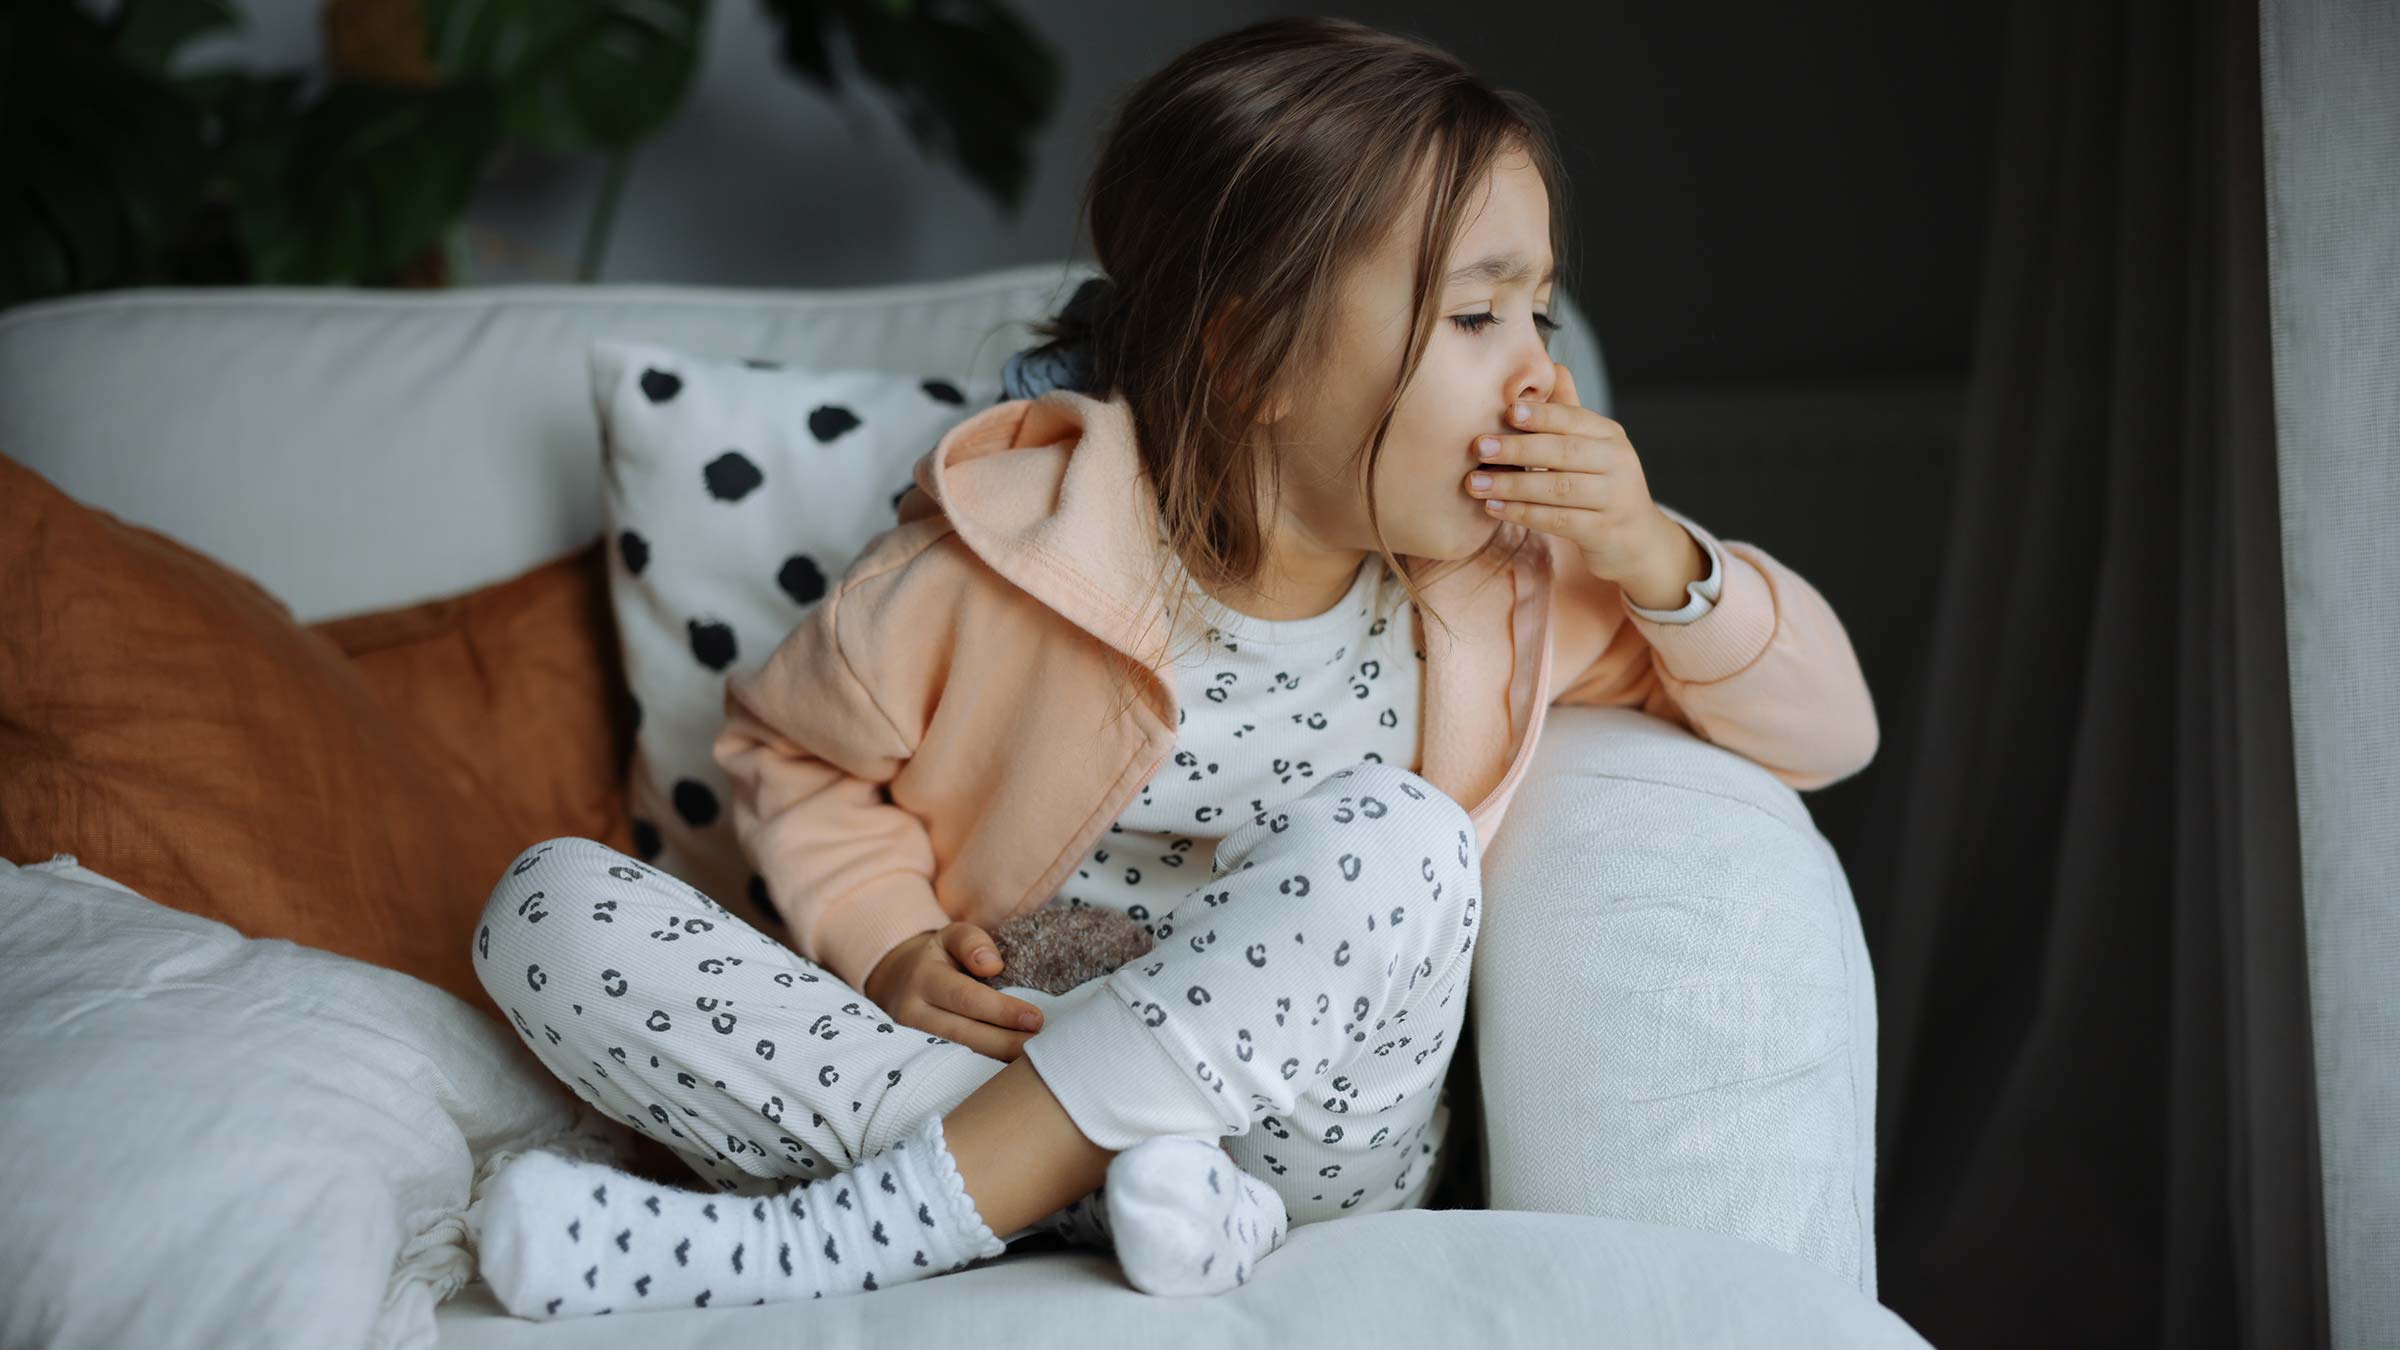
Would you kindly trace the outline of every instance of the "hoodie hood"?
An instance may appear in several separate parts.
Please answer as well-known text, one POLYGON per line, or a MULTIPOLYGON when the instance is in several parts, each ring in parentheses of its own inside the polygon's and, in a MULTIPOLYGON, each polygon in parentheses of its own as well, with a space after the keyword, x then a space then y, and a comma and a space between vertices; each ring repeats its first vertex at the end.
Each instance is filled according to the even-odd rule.
MULTIPOLYGON (((1151 707, 1168 729, 1176 725, 1173 683, 1150 662, 1162 603, 1153 590, 1163 558, 1154 488, 1140 458, 1131 409, 1120 394, 1104 400, 1061 387, 1032 398, 1000 402, 959 422, 917 462, 898 516, 903 524, 940 512, 966 545, 994 570, 1151 673, 1151 707)), ((1420 742, 1421 775, 1470 808, 1486 838, 1524 762, 1546 698, 1549 669, 1546 633, 1555 554, 1540 535, 1417 584, 1427 602, 1449 622, 1417 625, 1425 660, 1420 742), (1494 761, 1488 747, 1504 740, 1509 751, 1494 761)), ((1402 559, 1415 580, 1424 560, 1402 559)), ((1498 528, 1527 536, 1525 527, 1508 522, 1498 528)))

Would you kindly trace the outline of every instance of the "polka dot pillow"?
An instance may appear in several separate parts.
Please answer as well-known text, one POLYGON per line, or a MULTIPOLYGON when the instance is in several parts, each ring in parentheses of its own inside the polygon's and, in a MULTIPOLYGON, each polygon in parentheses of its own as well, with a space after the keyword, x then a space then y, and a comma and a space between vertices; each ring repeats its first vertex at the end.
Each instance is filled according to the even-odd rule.
POLYGON ((723 688, 728 675, 757 668, 876 535, 893 526, 916 461, 952 427, 1002 397, 998 385, 869 371, 784 368, 775 362, 702 357, 630 340, 599 339, 589 347, 593 392, 600 423, 611 601, 635 709, 636 744, 627 791, 640 855, 772 933, 783 927, 731 829, 729 785, 709 750, 724 721, 723 688))

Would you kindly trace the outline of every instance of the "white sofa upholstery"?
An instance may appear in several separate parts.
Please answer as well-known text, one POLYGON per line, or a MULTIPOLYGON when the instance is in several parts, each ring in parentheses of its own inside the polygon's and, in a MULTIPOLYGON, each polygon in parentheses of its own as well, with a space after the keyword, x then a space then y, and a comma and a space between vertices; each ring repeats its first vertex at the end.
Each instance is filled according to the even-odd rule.
MULTIPOLYGON (((478 1281, 440 1310, 444 1343, 504 1348, 564 1334, 584 1345, 947 1343, 972 1310, 977 1345, 1220 1344, 1267 1329, 1275 1343, 1376 1346, 1456 1340, 1783 1347, 1925 1344, 1873 1297, 1874 992, 1847 879, 1797 794, 1756 765, 1630 710, 1553 709, 1546 739, 1486 860, 1486 918, 1469 999, 1483 1135, 1481 1173, 1492 1210, 1412 1211, 1307 1227, 1233 1295, 1165 1306, 1129 1289, 1104 1254, 1015 1251, 986 1267, 861 1298, 596 1319, 565 1328, 507 1318, 478 1281)), ((174 536, 255 577, 310 622, 485 585, 588 542, 602 526, 585 342, 612 333, 729 356, 989 378, 1089 268, 1057 263, 937 282, 808 292, 624 286, 486 288, 436 294, 284 289, 126 291, 25 306, 0 315, 0 449, 89 504, 174 536)), ((1554 347, 1592 407, 1610 407, 1605 368, 1578 311, 1562 295, 1554 347)))
POLYGON ((1554 708, 1533 762, 1485 859, 1486 914, 1470 983, 1470 1014, 1485 1117, 1488 1205, 1497 1209, 1603 1214, 1729 1233, 1809 1257, 1873 1296, 1877 1289, 1873 1220, 1877 1024, 1873 983, 1857 909, 1839 859, 1794 791, 1753 762, 1630 709, 1554 708))

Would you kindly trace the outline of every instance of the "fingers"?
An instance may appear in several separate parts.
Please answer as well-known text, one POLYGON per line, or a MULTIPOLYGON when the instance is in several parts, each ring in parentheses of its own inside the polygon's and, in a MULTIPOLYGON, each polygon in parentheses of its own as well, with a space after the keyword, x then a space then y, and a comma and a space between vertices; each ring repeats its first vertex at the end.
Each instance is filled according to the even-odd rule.
POLYGON ((979 925, 959 920, 942 929, 943 946, 961 970, 980 976, 997 974, 1003 964, 996 951, 996 944, 979 925))
MULTIPOLYGON (((1509 427, 1519 434, 1515 439, 1541 439, 1545 433, 1554 437, 1580 437, 1598 441, 1624 437, 1622 425, 1614 420, 1577 404, 1554 399, 1553 401, 1511 404, 1506 411, 1505 419, 1509 427), (1519 407, 1525 408, 1525 416, 1519 417, 1515 411, 1519 407)), ((1504 447, 1512 438, 1501 436, 1504 447)))
POLYGON ((1608 463, 1605 448, 1590 444, 1595 439, 1586 433, 1536 432, 1528 431, 1515 434, 1478 437, 1474 449, 1479 469, 1499 465, 1523 467, 1527 472, 1547 472, 1553 469, 1595 473, 1607 471, 1608 463), (1484 441, 1493 442, 1486 454, 1484 441))
POLYGON ((929 993, 929 1001, 936 1007, 1004 1029, 1020 1029, 1029 1034, 1039 1030, 1041 1023, 1041 1010, 1025 1001, 1007 995, 962 972, 937 972, 929 993), (1031 1026, 1020 1020, 1027 1015, 1033 1019, 1031 1026))
POLYGON ((946 1010, 1004 1028, 1038 1031, 1041 1024, 1041 1009, 1018 999, 1012 998, 971 977, 996 975, 1003 967, 994 942, 980 926, 960 920, 944 929, 944 944, 965 977, 937 982, 930 1001, 946 1010))
POLYGON ((1478 486, 1471 474, 1466 484, 1469 495, 1504 506, 1513 503, 1535 503, 1593 509, 1604 506, 1608 500, 1609 485, 1602 474, 1582 471, 1553 473, 1541 475, 1500 473, 1488 474, 1487 484, 1478 486))
POLYGON ((1491 500, 1487 504, 1487 511, 1495 517, 1512 522, 1543 533, 1557 534, 1580 544, 1587 522, 1577 517, 1590 515, 1584 508, 1545 506, 1523 502, 1491 500))
POLYGON ((922 1009, 922 1021, 911 1024, 991 1058, 1012 1062, 1022 1054, 1024 1044, 1034 1033, 1017 1032, 945 1011, 938 1007, 927 1005, 922 1009))

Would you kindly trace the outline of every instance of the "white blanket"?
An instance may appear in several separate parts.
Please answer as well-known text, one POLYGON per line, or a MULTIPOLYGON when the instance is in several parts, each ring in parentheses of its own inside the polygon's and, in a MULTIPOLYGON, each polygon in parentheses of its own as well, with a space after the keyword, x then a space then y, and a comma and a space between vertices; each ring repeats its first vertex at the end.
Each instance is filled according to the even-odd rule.
POLYGON ((250 940, 225 925, 156 904, 64 856, 26 867, 0 859, 0 1196, 0 1346, 388 1348, 426 1350, 435 1344, 434 1307, 474 1275, 462 1221, 473 1182, 515 1151, 538 1143, 618 1157, 631 1133, 581 1104, 503 1027, 450 994, 410 976, 289 942, 250 940))

